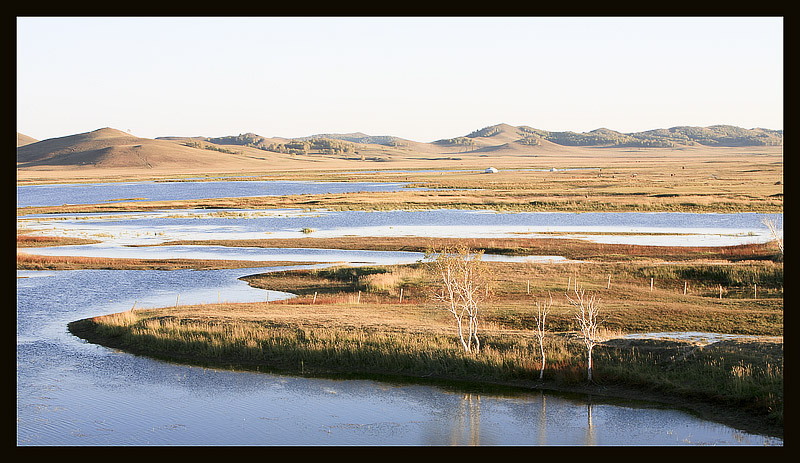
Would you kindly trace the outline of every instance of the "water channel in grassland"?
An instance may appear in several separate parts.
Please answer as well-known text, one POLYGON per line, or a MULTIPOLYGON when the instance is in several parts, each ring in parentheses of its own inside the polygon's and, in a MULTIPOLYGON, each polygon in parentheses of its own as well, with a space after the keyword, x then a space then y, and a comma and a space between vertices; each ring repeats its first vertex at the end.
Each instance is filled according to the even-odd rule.
MULTIPOLYGON (((783 446, 783 439, 752 434, 674 410, 648 404, 528 391, 511 392, 460 390, 432 385, 356 380, 313 379, 260 373, 227 371, 166 363, 83 342, 66 331, 70 321, 138 308, 207 303, 276 300, 293 295, 251 288, 239 277, 282 268, 277 267, 224 270, 129 271, 125 270, 17 271, 17 446, 128 445, 770 445, 783 446)), ((361 264, 413 263, 422 257, 420 253, 294 249, 229 248, 209 246, 130 247, 179 239, 240 239, 301 237, 306 227, 312 236, 556 236, 646 244, 726 245, 770 240, 767 229, 760 223, 765 214, 509 213, 446 210, 385 212, 280 210, 172 210, 141 213, 25 215, 17 218, 18 231, 99 239, 101 244, 23 249, 33 254, 121 257, 265 260, 361 264)), ((18 205, 82 204, 126 198, 189 199, 238 196, 231 189, 241 188, 240 195, 254 196, 252 189, 277 186, 242 182, 153 182, 153 193, 146 192, 141 183, 86 188, 78 184, 18 187, 18 205)), ((274 194, 327 192, 308 182, 294 182, 298 190, 285 189, 274 194)), ((488 258, 563 261, 560 256, 496 257, 488 258)), ((375 184, 382 188, 402 188, 401 184, 375 184)), ((337 182, 336 187, 355 188, 350 184, 337 182)))
POLYGON ((331 182, 260 180, 229 180, 221 179, 209 181, 161 181, 131 182, 22 185, 17 187, 17 207, 97 204, 116 201, 151 201, 251 197, 333 193, 424 190, 424 188, 408 188, 406 183, 356 182, 331 182))
POLYGON ((718 246, 765 242, 773 238, 762 220, 768 218, 782 223, 782 214, 640 213, 633 212, 619 213, 521 212, 509 213, 447 209, 427 210, 360 211, 301 210, 297 209, 265 210, 234 209, 218 211, 188 209, 144 212, 75 214, 44 214, 20 216, 17 220, 19 230, 41 230, 42 234, 95 238, 122 244, 154 244, 170 240, 213 239, 248 239, 314 237, 366 236, 473 237, 540 237, 575 238, 604 243, 681 246, 718 246))

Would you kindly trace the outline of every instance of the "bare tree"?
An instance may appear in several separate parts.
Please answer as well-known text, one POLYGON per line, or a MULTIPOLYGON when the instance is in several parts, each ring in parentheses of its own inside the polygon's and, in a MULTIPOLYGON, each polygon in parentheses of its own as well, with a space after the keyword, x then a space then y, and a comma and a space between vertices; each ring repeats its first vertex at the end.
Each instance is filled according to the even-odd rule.
POLYGON ((466 352, 480 352, 480 341, 478 336, 479 320, 479 310, 484 300, 489 294, 489 275, 488 270, 481 259, 483 251, 475 252, 464 246, 457 246, 453 248, 446 247, 439 251, 429 249, 426 256, 437 282, 436 289, 433 298, 443 305, 454 317, 457 327, 460 341, 466 352), (463 328, 465 317, 467 322, 467 332, 466 337, 463 328))
POLYGON ((568 300, 578 311, 575 318, 578 322, 584 343, 587 349, 588 357, 588 364, 587 368, 588 376, 588 381, 592 382, 592 373, 593 369, 592 358, 592 353, 593 349, 600 341, 598 334, 599 323, 597 319, 599 309, 594 294, 587 298, 583 289, 575 289, 575 299, 571 298, 568 293, 566 295, 568 300))
POLYGON ((766 217, 762 219, 762 223, 767 226, 773 238, 777 243, 779 247, 781 254, 785 253, 784 252, 782 226, 780 232, 778 231, 777 220, 766 217))
POLYGON ((549 302, 545 303, 536 302, 537 310, 537 329, 536 333, 539 340, 541 355, 542 358, 539 379, 542 380, 545 368, 545 352, 543 344, 543 340, 546 332, 546 328, 545 324, 547 315, 552 304, 552 297, 550 294, 549 302))

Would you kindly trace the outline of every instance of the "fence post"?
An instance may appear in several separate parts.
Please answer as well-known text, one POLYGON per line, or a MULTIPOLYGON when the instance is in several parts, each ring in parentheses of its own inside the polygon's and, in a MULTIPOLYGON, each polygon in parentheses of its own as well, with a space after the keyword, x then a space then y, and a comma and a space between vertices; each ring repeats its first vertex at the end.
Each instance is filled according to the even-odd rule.
POLYGON ((653 288, 654 278, 651 277, 650 288, 650 292, 652 292, 653 288))
POLYGON ((312 302, 312 305, 315 304, 316 299, 317 295, 317 292, 315 292, 314 295, 312 302))
POLYGON ((683 294, 684 295, 686 295, 687 291, 688 282, 685 281, 684 289, 683 294))
POLYGON ((611 288, 610 287, 611 275, 610 274, 608 275, 607 290, 611 288))

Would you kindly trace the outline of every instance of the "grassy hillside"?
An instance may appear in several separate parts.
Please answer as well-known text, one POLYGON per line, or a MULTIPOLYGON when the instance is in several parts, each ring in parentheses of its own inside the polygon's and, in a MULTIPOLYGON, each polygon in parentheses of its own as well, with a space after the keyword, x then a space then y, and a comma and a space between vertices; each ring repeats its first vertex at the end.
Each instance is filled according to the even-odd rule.
POLYGON ((17 147, 23 146, 26 145, 39 141, 27 135, 18 132, 17 135, 17 147))
POLYGON ((150 167, 157 165, 185 162, 189 159, 193 162, 210 164, 217 161, 204 152, 197 149, 174 143, 136 137, 121 131, 109 128, 104 128, 90 132, 46 140, 17 147, 17 167, 28 167, 44 165, 71 166, 90 165, 100 167, 150 167))
POLYGON ((578 133, 569 131, 559 132, 546 131, 525 126, 514 127, 507 124, 500 124, 479 129, 461 138, 461 143, 476 146, 498 146, 511 143, 534 146, 547 142, 563 146, 608 146, 631 147, 666 147, 695 146, 699 145, 713 147, 769 146, 782 145, 783 130, 755 129, 747 129, 726 125, 718 125, 707 127, 680 126, 667 129, 658 129, 626 134, 604 128, 597 129, 586 133, 578 133), (479 138, 483 141, 475 143, 479 138))

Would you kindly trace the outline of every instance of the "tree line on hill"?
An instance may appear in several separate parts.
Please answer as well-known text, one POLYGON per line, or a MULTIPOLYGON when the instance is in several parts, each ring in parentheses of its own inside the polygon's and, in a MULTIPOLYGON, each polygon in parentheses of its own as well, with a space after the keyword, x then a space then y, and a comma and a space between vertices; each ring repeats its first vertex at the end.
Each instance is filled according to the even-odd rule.
POLYGON ((308 137, 293 139, 283 143, 278 143, 252 133, 247 133, 234 136, 211 138, 205 139, 211 143, 223 145, 235 145, 251 147, 268 151, 280 153, 297 154, 333 154, 354 153, 356 148, 355 144, 349 142, 327 138, 313 137, 308 137))
MULTIPOLYGON (((783 144, 783 131, 759 128, 748 129, 727 125, 717 125, 706 127, 678 126, 666 129, 657 129, 627 134, 603 128, 581 133, 569 131, 548 131, 524 126, 503 128, 501 124, 476 130, 465 136, 436 140, 434 144, 472 149, 477 147, 476 138, 489 138, 511 130, 516 143, 535 146, 544 141, 566 146, 662 147, 692 146, 697 145, 723 147, 762 146, 777 146, 783 144)), ((324 134, 292 139, 281 143, 252 133, 238 134, 240 135, 203 139, 217 145, 235 145, 246 146, 279 153, 300 154, 338 154, 355 153, 359 144, 376 144, 395 147, 403 146, 402 140, 391 136, 370 136, 359 133, 353 134, 324 134)))
MULTIPOLYGON (((657 129, 626 134, 603 128, 584 133, 579 133, 568 131, 545 131, 524 126, 516 127, 517 133, 521 138, 517 142, 525 144, 539 144, 539 140, 546 140, 556 144, 568 146, 610 146, 633 147, 667 147, 701 145, 706 146, 734 147, 739 146, 776 146, 782 144, 783 130, 757 129, 748 129, 727 125, 717 125, 708 127, 679 126, 667 129, 657 129)), ((502 131, 498 126, 490 126, 471 133, 467 137, 471 138, 495 136, 502 131)))

